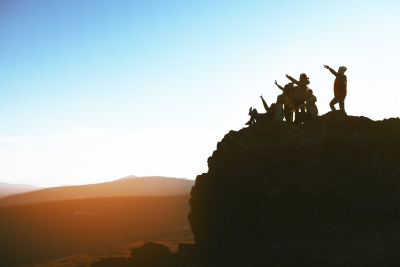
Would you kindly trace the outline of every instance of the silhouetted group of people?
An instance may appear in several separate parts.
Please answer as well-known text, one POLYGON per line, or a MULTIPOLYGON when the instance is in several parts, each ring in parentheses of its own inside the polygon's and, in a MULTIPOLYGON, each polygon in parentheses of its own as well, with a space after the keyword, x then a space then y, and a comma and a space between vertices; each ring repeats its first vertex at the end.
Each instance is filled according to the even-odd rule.
MULTIPOLYGON (((277 101, 269 106, 268 105, 261 94, 260 98, 267 113, 258 113, 257 109, 250 108, 249 113, 250 119, 245 125, 250 125, 257 122, 282 121, 284 117, 287 122, 293 122, 293 113, 294 111, 295 118, 294 123, 301 123, 311 121, 314 117, 318 115, 318 109, 316 105, 317 99, 312 90, 308 88, 309 78, 306 74, 302 73, 299 78, 299 81, 286 74, 286 76, 291 82, 282 87, 275 81, 276 86, 284 92, 277 96, 277 101)), ((335 104, 339 103, 339 108, 344 111, 344 101, 347 94, 347 76, 344 74, 347 68, 343 66, 339 67, 337 72, 325 64, 324 67, 327 69, 336 77, 334 83, 334 97, 330 103, 331 110, 336 111, 335 104)))

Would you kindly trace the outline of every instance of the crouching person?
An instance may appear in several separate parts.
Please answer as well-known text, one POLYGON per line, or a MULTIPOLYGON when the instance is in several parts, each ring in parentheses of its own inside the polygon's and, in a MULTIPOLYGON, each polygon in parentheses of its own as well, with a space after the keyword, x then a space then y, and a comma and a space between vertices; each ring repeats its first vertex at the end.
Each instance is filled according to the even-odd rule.
POLYGON ((313 95, 313 91, 310 89, 308 89, 307 94, 306 103, 298 106, 294 109, 293 110, 301 108, 306 108, 307 110, 307 112, 303 114, 302 113, 301 122, 311 121, 314 117, 318 115, 318 109, 315 103, 317 102, 317 100, 315 96, 313 95))

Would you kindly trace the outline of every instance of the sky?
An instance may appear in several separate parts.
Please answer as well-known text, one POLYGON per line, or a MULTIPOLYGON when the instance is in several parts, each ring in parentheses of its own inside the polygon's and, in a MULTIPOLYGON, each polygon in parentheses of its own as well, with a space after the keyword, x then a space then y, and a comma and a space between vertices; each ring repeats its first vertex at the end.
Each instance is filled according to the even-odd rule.
POLYGON ((355 116, 365 116, 375 120, 399 116, 400 2, 388 0, 378 1, 260 1, 211 0, 162 1, 0 0, 0 182, 29 184, 46 187, 68 184, 84 184, 111 181, 128 175, 145 176, 156 175, 191 179, 208 170, 207 159, 216 148, 216 144, 231 130, 240 130, 248 120, 248 110, 251 106, 263 111, 260 94, 271 104, 281 92, 274 84, 275 79, 283 86, 288 82, 285 73, 297 78, 303 72, 311 78, 309 88, 314 90, 320 115, 328 112, 333 93, 334 76, 322 66, 326 64, 336 70, 340 66, 347 66, 348 92, 345 103, 347 114, 355 116))

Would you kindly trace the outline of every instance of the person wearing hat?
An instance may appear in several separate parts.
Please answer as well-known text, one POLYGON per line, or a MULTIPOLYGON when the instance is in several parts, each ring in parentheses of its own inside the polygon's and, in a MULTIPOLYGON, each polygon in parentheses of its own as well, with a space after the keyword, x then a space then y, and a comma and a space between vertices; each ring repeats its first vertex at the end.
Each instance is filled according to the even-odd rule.
POLYGON ((336 109, 334 105, 338 103, 339 103, 339 109, 345 111, 344 105, 344 101, 346 97, 347 93, 347 78, 345 74, 344 73, 347 69, 347 68, 343 66, 339 67, 338 72, 334 71, 333 69, 326 65, 323 66, 330 71, 336 78, 334 82, 334 97, 330 103, 331 110, 335 112, 336 109))

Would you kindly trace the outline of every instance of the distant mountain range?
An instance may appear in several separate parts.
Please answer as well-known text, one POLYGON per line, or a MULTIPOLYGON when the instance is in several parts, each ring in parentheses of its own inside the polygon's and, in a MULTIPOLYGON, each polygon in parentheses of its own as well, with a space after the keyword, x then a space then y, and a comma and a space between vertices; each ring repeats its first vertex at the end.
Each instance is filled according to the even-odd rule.
POLYGON ((41 187, 37 187, 32 185, 22 184, 13 184, 0 182, 0 199, 11 195, 23 193, 37 190, 42 189, 44 189, 41 187))
POLYGON ((5 197, 0 199, 0 207, 28 204, 51 201, 75 199, 102 197, 129 196, 159 196, 180 195, 189 194, 191 189, 194 184, 194 180, 174 178, 170 177, 153 176, 145 177, 138 177, 131 175, 111 182, 107 182, 96 184, 69 186, 64 186, 40 189, 40 188, 33 189, 5 197))

